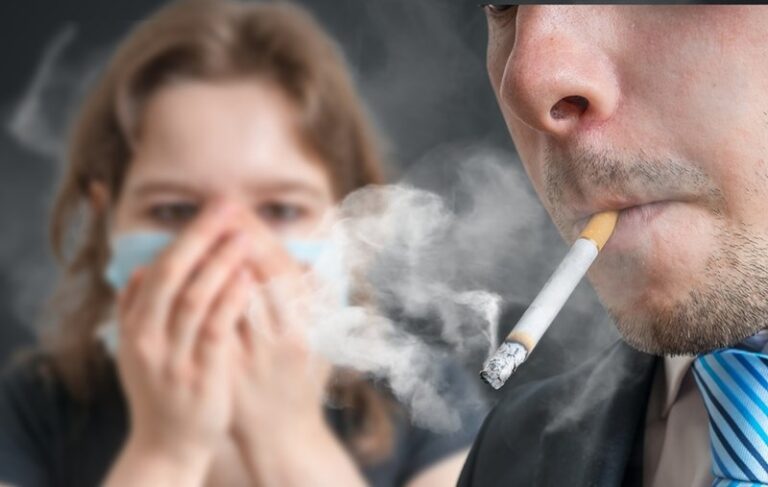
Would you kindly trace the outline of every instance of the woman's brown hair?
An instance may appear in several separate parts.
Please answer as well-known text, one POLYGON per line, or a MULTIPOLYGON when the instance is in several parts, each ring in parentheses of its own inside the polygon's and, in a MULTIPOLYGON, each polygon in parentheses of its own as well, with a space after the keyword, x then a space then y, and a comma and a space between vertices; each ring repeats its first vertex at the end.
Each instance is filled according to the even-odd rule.
MULTIPOLYGON (((94 339, 95 328, 109 316, 114 294, 101 275, 109 257, 106 212, 92 211, 88 203, 90 187, 95 181, 106 185, 114 203, 118 199, 132 154, 132 145, 146 100, 161 87, 175 80, 191 79, 211 82, 253 78, 266 79, 279 85, 295 104, 300 115, 299 133, 304 146, 325 163, 337 199, 364 185, 382 182, 380 156, 373 133, 338 48, 306 12, 283 2, 243 3, 226 0, 182 0, 165 7, 137 26, 121 44, 96 86, 89 94, 74 125, 65 172, 54 205, 50 225, 52 249, 64 270, 49 310, 56 324, 46 342, 52 359, 53 369, 76 399, 86 402, 97 393, 96 385, 110 364, 105 351, 94 339)), ((332 388, 337 398, 349 405, 346 443, 361 460, 373 460, 389 453, 393 434, 388 400, 355 374, 346 374, 347 380, 337 380, 332 388)))

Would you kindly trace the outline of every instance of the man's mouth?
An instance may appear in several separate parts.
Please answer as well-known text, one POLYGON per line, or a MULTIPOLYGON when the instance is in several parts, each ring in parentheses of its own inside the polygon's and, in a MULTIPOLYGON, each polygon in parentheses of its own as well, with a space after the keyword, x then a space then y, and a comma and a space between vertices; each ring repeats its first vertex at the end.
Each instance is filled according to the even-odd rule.
POLYGON ((578 235, 593 214, 605 211, 619 211, 619 218, 614 235, 610 240, 624 240, 630 231, 636 232, 640 227, 649 225, 668 208, 672 205, 680 202, 667 199, 617 202, 600 205, 594 205, 577 212, 577 218, 573 224, 573 235, 578 235))
MULTIPOLYGON (((705 209, 716 210, 723 205, 721 192, 707 174, 694 163, 674 157, 655 158, 642 153, 634 155, 623 154, 619 157, 610 151, 590 150, 586 148, 574 147, 569 150, 550 150, 545 154, 544 173, 546 198, 551 206, 551 213, 557 225, 567 237, 575 238, 584 227, 591 216, 604 211, 616 211, 620 213, 617 232, 628 223, 642 221, 648 223, 670 209, 687 211, 688 204, 705 209)), ((633 232, 634 236, 640 236, 639 232, 633 232)), ((687 215, 679 214, 684 220, 687 215)))

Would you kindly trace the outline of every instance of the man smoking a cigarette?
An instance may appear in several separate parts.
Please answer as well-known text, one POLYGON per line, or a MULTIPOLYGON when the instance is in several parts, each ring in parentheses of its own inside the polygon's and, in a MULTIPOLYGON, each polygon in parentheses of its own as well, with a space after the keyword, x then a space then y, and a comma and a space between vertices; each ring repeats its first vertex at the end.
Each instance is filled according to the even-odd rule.
POLYGON ((617 227, 587 274, 624 339, 595 355, 590 361, 556 376, 516 386, 513 376, 477 439, 461 476, 460 486, 636 485, 644 486, 768 485, 768 355, 764 355, 768 314, 768 78, 768 6, 526 6, 488 5, 488 70, 502 113, 535 190, 564 238, 572 243, 592 214, 619 210, 617 227))

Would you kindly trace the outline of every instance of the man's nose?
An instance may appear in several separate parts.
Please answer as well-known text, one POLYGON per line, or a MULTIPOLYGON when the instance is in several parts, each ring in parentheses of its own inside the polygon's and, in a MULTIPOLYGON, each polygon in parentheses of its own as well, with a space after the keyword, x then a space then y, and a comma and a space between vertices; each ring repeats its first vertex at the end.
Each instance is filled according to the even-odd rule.
POLYGON ((619 83, 615 69, 604 45, 607 40, 602 32, 610 32, 605 12, 595 11, 599 7, 577 6, 522 6, 518 9, 516 39, 507 59, 499 89, 499 99, 511 113, 533 129, 563 138, 582 128, 605 121, 615 112, 619 99, 619 83))

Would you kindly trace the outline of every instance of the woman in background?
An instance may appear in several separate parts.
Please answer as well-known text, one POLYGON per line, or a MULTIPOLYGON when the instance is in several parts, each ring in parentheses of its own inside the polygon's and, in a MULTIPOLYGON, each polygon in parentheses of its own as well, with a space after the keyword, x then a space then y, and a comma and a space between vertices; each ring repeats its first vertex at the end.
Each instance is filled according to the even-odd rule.
POLYGON ((75 124, 68 164, 50 222, 54 249, 66 267, 53 304, 57 332, 40 352, 5 372, 0 385, 0 482, 18 486, 69 485, 355 486, 366 485, 447 486, 455 483, 480 419, 468 414, 460 431, 442 436, 413 426, 391 397, 359 376, 346 377, 310 353, 292 302, 307 293, 304 266, 281 244, 286 237, 307 238, 326 226, 335 204, 353 189, 382 181, 374 138, 336 47, 306 14, 284 3, 250 4, 219 1, 189 1, 172 4, 138 26, 118 49, 75 124), (176 235, 149 264, 136 268, 109 243, 144 230, 176 235), (114 313, 119 321, 119 345, 113 358, 94 337, 98 327, 114 313), (119 293, 104 277, 108 264, 132 276, 119 293), (244 325, 243 313, 252 298, 258 305, 254 328, 244 325), (327 394, 343 407, 334 409, 323 405, 327 394), (253 286, 278 279, 281 287, 253 286))

